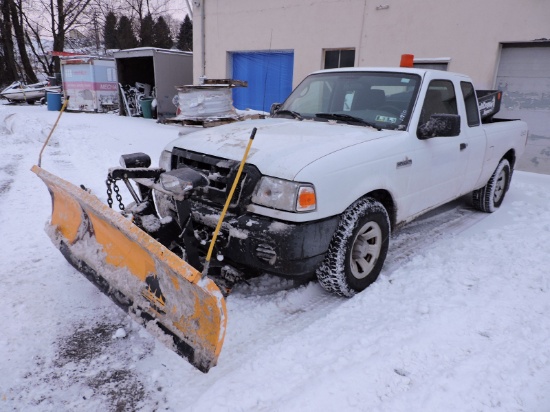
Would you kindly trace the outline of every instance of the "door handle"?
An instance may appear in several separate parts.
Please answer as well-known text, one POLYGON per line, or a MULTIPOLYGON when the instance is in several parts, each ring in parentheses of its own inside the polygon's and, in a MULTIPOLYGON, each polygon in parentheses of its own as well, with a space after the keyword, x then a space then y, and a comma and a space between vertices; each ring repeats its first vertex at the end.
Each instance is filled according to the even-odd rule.
POLYGON ((466 149, 468 145, 467 143, 460 143, 460 149, 461 151, 466 149))

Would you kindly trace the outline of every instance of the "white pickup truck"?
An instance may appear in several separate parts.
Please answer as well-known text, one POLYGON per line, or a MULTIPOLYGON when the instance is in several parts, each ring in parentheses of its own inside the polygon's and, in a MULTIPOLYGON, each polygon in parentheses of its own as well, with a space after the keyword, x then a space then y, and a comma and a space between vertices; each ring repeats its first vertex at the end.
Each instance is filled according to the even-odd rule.
MULTIPOLYGON (((386 256, 391 231, 420 215, 458 197, 471 193, 473 205, 481 211, 492 212, 499 207, 509 187, 514 166, 524 150, 528 133, 527 124, 521 121, 506 121, 493 118, 500 104, 498 92, 487 96, 480 105, 470 77, 443 71, 402 68, 351 68, 315 72, 307 77, 282 104, 274 105, 270 118, 240 122, 202 130, 180 137, 165 148, 158 165, 164 170, 191 169, 204 178, 185 201, 190 203, 194 238, 202 245, 207 245, 233 181, 252 129, 257 130, 244 170, 216 244, 216 254, 227 270, 220 271, 222 277, 249 276, 266 273, 293 278, 317 278, 324 289, 348 297, 363 290, 378 277, 386 256)), ((170 195, 170 190, 154 190, 157 211, 164 223, 170 215, 182 226, 180 200, 170 195)), ((183 243, 176 235, 157 235, 143 223, 144 229, 168 246, 183 243)), ((172 233, 181 234, 181 227, 172 233)))

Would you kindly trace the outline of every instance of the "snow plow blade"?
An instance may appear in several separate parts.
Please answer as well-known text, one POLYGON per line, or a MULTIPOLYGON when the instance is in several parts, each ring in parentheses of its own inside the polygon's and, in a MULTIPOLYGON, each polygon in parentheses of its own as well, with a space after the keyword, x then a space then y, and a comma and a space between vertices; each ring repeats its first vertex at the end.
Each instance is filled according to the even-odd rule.
POLYGON ((216 284, 140 229, 127 218, 110 208, 90 193, 51 174, 38 166, 33 166, 32 171, 40 177, 47 186, 52 197, 52 216, 46 230, 54 243, 70 263, 116 303, 146 327, 148 331, 202 372, 206 372, 215 365, 223 344, 227 318, 224 298, 216 284))

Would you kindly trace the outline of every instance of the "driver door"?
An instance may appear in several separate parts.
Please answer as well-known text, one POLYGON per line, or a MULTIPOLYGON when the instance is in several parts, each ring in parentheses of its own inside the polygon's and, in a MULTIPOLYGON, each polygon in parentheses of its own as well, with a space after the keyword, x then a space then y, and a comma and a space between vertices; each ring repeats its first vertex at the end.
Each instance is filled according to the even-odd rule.
MULTIPOLYGON (((414 200, 411 204, 410 214, 415 215, 435 206, 445 203, 457 197, 460 191, 462 174, 464 165, 462 160, 460 145, 463 137, 459 134, 455 136, 438 136, 421 139, 417 137, 417 141, 414 143, 416 155, 417 171, 410 182, 414 200)), ((416 136, 420 136, 419 130, 430 120, 430 116, 434 114, 458 114, 455 88, 451 80, 432 80, 428 87, 423 104, 416 136)))

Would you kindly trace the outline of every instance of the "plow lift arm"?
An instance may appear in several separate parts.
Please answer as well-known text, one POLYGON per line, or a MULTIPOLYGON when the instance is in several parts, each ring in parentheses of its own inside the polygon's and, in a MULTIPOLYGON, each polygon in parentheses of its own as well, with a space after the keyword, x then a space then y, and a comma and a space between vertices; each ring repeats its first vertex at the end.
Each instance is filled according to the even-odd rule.
MULTIPOLYGON (((223 344, 227 322, 227 314, 224 295, 216 284, 208 275, 209 263, 215 241, 246 160, 256 129, 253 129, 251 136, 237 175, 214 233, 202 272, 200 259, 192 243, 192 228, 185 224, 190 217, 190 209, 186 202, 178 202, 178 218, 184 230, 185 259, 181 258, 143 230, 131 219, 131 215, 125 216, 110 207, 104 204, 92 194, 42 169, 39 164, 32 167, 32 171, 46 183, 52 199, 52 219, 46 226, 46 231, 55 245, 69 262, 89 280, 169 348, 186 359, 199 370, 206 373, 211 367, 215 366, 223 344)), ((147 160, 140 156, 125 159, 125 167, 110 169, 108 181, 122 180, 130 186, 128 179, 133 179, 137 184, 142 198, 131 188, 130 192, 138 207, 150 208, 155 206, 142 199, 150 198, 153 189, 168 193, 178 200, 185 200, 193 188, 205 184, 201 175, 188 169, 176 169, 169 172, 156 168, 148 168, 147 160)))

